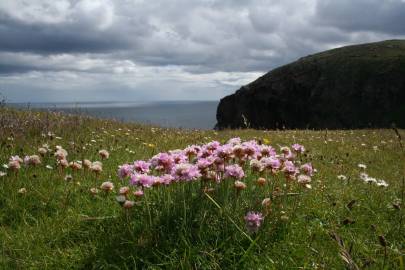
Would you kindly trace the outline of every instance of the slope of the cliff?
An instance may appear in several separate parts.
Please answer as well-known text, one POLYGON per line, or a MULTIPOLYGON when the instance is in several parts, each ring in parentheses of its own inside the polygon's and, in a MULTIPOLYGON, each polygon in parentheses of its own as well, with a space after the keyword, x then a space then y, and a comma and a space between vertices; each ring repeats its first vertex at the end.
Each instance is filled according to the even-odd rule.
POLYGON ((244 127, 273 129, 278 128, 348 128, 389 127, 394 123, 400 127, 405 127, 405 40, 390 40, 380 42, 350 46, 334 49, 305 57, 287 65, 275 69, 221 100, 217 110, 217 128, 237 128, 244 127))

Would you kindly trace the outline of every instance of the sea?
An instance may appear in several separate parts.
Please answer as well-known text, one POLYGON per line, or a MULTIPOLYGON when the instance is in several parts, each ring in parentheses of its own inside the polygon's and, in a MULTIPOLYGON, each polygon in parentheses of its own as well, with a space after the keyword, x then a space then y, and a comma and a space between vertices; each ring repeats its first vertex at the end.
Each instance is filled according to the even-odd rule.
POLYGON ((219 101, 155 101, 153 102, 88 102, 66 103, 9 103, 8 106, 25 109, 29 109, 46 110, 62 112, 73 114, 81 114, 88 115, 100 118, 113 119, 125 122, 131 122, 149 124, 156 126, 191 129, 213 129, 216 123, 216 111, 219 101))

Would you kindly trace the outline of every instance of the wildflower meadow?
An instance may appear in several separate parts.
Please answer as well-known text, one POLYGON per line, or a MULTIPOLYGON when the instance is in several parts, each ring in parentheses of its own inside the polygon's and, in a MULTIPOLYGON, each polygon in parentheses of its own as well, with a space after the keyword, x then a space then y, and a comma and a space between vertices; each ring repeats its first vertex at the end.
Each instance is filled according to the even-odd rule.
POLYGON ((162 128, 51 112, 21 111, 0 107, 0 240, 1 246, 0 269, 405 269, 405 227, 404 222, 405 172, 404 131, 395 129, 377 130, 279 130, 275 131, 245 130, 195 130, 162 128))

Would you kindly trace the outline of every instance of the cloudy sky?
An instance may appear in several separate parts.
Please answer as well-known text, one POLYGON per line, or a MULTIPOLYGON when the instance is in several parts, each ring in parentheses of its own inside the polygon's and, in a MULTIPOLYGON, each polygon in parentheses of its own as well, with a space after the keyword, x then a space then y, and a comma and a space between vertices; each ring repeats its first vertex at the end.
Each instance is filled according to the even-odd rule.
POLYGON ((10 101, 17 102, 176 100, 217 100, 275 67, 285 64, 302 56, 342 45, 392 39, 405 38, 405 0, 152 0, 0 0, 0 93, 10 101))

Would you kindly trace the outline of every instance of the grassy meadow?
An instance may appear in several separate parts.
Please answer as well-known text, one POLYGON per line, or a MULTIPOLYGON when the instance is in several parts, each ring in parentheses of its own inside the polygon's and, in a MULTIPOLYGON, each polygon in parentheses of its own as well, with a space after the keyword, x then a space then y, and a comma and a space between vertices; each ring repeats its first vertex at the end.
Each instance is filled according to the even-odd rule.
POLYGON ((300 130, 272 131, 245 130, 203 131, 161 128, 86 117, 31 111, 20 111, 3 107, 0 111, 0 269, 405 269, 404 171, 405 155, 400 137, 405 138, 405 130, 352 130, 322 131, 300 130), (275 174, 255 172, 245 165, 243 181, 247 187, 238 191, 230 178, 219 183, 199 180, 145 188, 143 196, 133 195, 137 188, 117 176, 118 166, 138 160, 147 160, 158 153, 216 141, 223 143, 234 137, 240 137, 243 141, 254 140, 273 146, 279 153, 280 147, 300 143, 307 149, 299 158, 300 163, 310 162, 316 170, 306 188, 292 180, 287 181, 281 172, 275 174), (57 164, 54 154, 57 146, 66 149, 68 161, 102 161, 102 171, 96 172, 83 168, 63 168, 57 164), (9 158, 18 155, 21 159, 28 155, 40 155, 40 164, 25 166, 14 170, 9 167, 9 158), (248 211, 261 212, 264 218, 256 233, 247 230, 244 217, 248 211), (131 189, 126 198, 134 204, 125 209, 117 201, 119 190, 126 185, 131 189), (385 180, 388 186, 380 186, 363 180, 360 173, 366 173, 373 178, 385 180), (99 186, 106 181, 112 182, 114 187, 109 193, 99 186), (98 152, 103 149, 109 152, 109 157, 102 159, 98 152), (259 176, 267 180, 262 186, 257 183, 259 176), (48 149, 42 156, 38 153, 39 147, 48 149))

